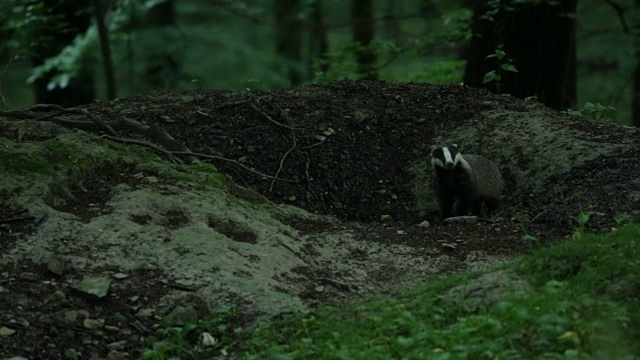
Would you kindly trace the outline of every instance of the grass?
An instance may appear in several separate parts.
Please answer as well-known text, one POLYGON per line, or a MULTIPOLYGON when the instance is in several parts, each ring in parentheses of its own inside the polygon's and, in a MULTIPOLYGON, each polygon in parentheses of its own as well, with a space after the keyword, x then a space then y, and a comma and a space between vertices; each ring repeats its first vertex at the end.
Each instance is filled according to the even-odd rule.
POLYGON ((556 359, 640 359, 640 225, 630 224, 605 235, 594 235, 577 232, 573 239, 536 252, 506 266, 503 270, 531 284, 525 294, 505 290, 501 298, 469 311, 464 305, 466 300, 450 296, 452 290, 478 284, 484 278, 478 273, 452 275, 431 282, 420 288, 394 298, 336 307, 322 307, 314 311, 260 323, 249 339, 240 344, 238 358, 251 359, 556 359))
POLYGON ((236 321, 230 312, 221 312, 208 319, 184 326, 165 329, 164 335, 149 342, 155 349, 145 352, 144 359, 198 358, 198 343, 193 335, 207 331, 220 341, 211 352, 223 356, 230 354, 239 359, 546 359, 640 359, 640 225, 628 224, 603 235, 585 234, 579 226, 571 239, 522 257, 499 270, 487 273, 459 273, 445 276, 395 297, 339 306, 324 306, 314 310, 262 321, 250 332, 234 329, 229 325, 236 321))

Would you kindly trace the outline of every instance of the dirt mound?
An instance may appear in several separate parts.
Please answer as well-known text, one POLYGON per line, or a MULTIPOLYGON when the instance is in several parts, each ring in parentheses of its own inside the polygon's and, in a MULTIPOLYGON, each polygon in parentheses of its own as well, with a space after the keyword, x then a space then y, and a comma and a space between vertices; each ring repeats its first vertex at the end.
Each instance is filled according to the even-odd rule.
POLYGON ((89 109, 110 118, 123 114, 148 124, 160 124, 171 134, 192 149, 231 158, 267 174, 276 174, 284 181, 272 181, 250 173, 232 164, 215 162, 221 170, 232 175, 235 181, 247 187, 255 189, 275 202, 295 205, 316 213, 329 214, 348 220, 378 221, 381 215, 391 215, 394 220, 415 222, 421 219, 415 203, 415 193, 411 186, 411 175, 407 171, 413 161, 427 158, 437 131, 447 131, 481 111, 483 101, 495 97, 485 91, 459 86, 438 87, 421 84, 394 84, 382 82, 343 81, 332 84, 309 86, 293 90, 260 93, 252 92, 214 92, 194 91, 181 94, 155 93, 147 96, 124 99, 113 103, 92 105, 89 109))
MULTIPOLYGON (((450 270, 483 269, 571 233, 570 218, 581 211, 602 212, 590 220, 586 228, 599 229, 615 226, 614 215, 640 209, 640 133, 633 129, 559 114, 539 105, 466 87, 358 81, 342 81, 330 84, 307 86, 288 91, 258 92, 193 91, 178 93, 166 92, 88 105, 84 108, 109 124, 124 116, 148 125, 159 125, 192 150, 212 155, 223 176, 202 167, 171 167, 152 158, 138 145, 124 146, 44 121, 0 120, 0 285, 6 289, 0 322, 17 331, 6 339, 0 356, 34 355, 44 359, 60 359, 69 347, 86 354, 107 355, 111 342, 123 343, 121 350, 138 357, 159 321, 176 303, 183 305, 185 292, 210 302, 213 308, 224 305, 275 313, 288 306, 359 299, 393 293, 450 270), (443 226, 429 194, 429 146, 458 141, 464 152, 478 152, 497 162, 507 183, 502 209, 494 218, 469 225, 443 226), (91 304, 77 297, 69 288, 85 275, 113 277, 112 293, 104 303, 91 304), (104 320, 104 330, 47 318, 92 308, 84 317, 104 320), (45 269, 50 255, 65 256, 70 268, 60 277, 45 269), (277 203, 291 204, 317 213, 335 215, 339 220, 313 215, 289 206, 275 206, 259 194, 277 203), (417 226, 426 218, 431 226, 417 226)), ((150 140, 119 128, 118 137, 150 140)), ((253 322, 256 318, 240 311, 239 323, 253 322)), ((73 121, 88 120, 77 114, 64 114, 73 121)))

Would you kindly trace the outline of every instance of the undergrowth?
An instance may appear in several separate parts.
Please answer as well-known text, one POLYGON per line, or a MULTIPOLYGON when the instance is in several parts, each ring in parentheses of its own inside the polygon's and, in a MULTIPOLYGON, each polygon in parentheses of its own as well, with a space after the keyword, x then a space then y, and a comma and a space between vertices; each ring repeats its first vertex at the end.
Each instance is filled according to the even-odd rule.
POLYGON ((239 358, 250 359, 468 359, 639 359, 640 329, 640 225, 630 224, 606 235, 574 234, 574 239, 536 252, 508 265, 504 269, 528 281, 532 286, 525 296, 505 292, 503 299, 473 312, 466 312, 462 303, 447 296, 448 289, 476 282, 480 274, 457 274, 431 282, 423 287, 395 298, 337 307, 323 307, 311 312, 260 323, 249 340, 241 344, 239 358))
POLYGON ((340 306, 324 306, 311 311, 260 321, 250 333, 234 331, 224 324, 232 320, 218 314, 213 320, 184 327, 168 329, 151 350, 145 353, 144 359, 199 358, 197 354, 198 346, 187 340, 196 333, 209 332, 220 341, 213 346, 219 356, 231 355, 239 359, 516 359, 640 359, 640 225, 628 224, 605 235, 585 234, 583 228, 577 227, 572 239, 527 255, 499 270, 508 277, 486 276, 497 273, 460 273, 442 277, 396 297, 340 306), (482 306, 467 306, 469 301, 479 299, 482 306), (491 277, 494 282, 479 286, 491 277), (503 288, 497 298, 495 288, 503 288), (451 293, 464 294, 461 298, 451 293))

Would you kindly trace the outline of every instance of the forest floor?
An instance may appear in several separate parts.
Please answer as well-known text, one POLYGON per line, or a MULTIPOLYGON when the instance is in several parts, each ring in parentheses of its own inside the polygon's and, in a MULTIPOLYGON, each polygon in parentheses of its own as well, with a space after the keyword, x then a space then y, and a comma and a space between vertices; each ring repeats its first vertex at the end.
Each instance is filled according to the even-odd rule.
MULTIPOLYGON (((350 246, 339 261, 358 263, 359 271, 377 269, 350 282, 352 268, 342 268, 332 263, 297 268, 296 276, 275 278, 283 282, 299 282, 282 286, 308 306, 393 294, 402 288, 448 271, 484 269, 571 234, 571 217, 582 211, 601 212, 587 224, 593 230, 615 227, 614 215, 621 213, 635 213, 638 201, 629 196, 640 188, 622 188, 622 179, 640 179, 640 153, 636 150, 595 161, 553 179, 534 190, 520 189, 506 192, 502 208, 494 217, 468 225, 443 225, 436 212, 417 208, 412 174, 406 171, 413 162, 426 162, 437 132, 455 129, 456 125, 482 111, 488 102, 524 111, 522 101, 460 86, 435 87, 422 84, 390 84, 382 82, 341 81, 333 84, 309 86, 287 91, 255 92, 196 91, 181 93, 159 93, 93 104, 82 107, 106 121, 123 115, 148 125, 157 124, 192 150, 235 161, 211 161, 241 187, 253 189, 276 204, 293 205, 314 214, 335 216, 335 222, 312 217, 280 216, 276 219, 295 230, 297 239, 304 238, 308 247, 303 260, 311 260, 327 234, 349 233, 350 246), (421 268, 419 273, 411 275, 412 263, 385 268, 367 261, 381 261, 368 248, 375 243, 381 249, 395 247, 388 255, 391 263, 437 257, 439 265, 421 268), (524 235, 536 236, 538 242, 522 240, 524 235), (277 175, 278 180, 255 174, 277 175), (431 226, 418 226, 427 219, 431 226)), ((23 258, 15 261, 0 261, 0 357, 22 356, 31 359, 121 359, 138 358, 145 347, 140 343, 158 328, 162 315, 144 317, 130 303, 144 300, 143 308, 154 308, 169 290, 193 291, 188 287, 162 280, 161 269, 144 268, 127 271, 125 285, 112 287, 109 301, 96 303, 70 294, 67 278, 83 273, 77 266, 60 278, 48 272, 46 262, 23 258), (58 288, 67 295, 63 302, 50 301, 58 288)), ((132 165, 96 168, 73 199, 59 205, 56 210, 90 218, 98 216, 117 186, 141 187, 141 171, 132 165)), ((8 205, 9 193, 0 196, 0 252, 6 254, 36 231, 37 221, 25 209, 8 205)), ((239 309, 228 328, 253 324, 255 314, 240 310, 251 307, 251 302, 237 294, 226 300, 239 309)), ((249 201, 262 201, 260 195, 235 186, 226 187, 234 196, 249 201)), ((257 240, 248 232, 231 232, 237 243, 251 243, 257 240)), ((181 214, 168 215, 167 227, 182 223, 181 214)), ((0 126, 0 139, 10 139, 17 135, 0 126)), ((580 120, 566 120, 574 127, 585 127, 580 120)), ((21 141, 39 141, 27 132, 21 141)), ((514 182, 507 172, 505 179, 508 186, 514 182)), ((114 263, 113 274, 123 270, 114 263)), ((132 134, 120 133, 122 137, 137 138, 132 134)), ((599 128, 593 128, 616 141, 599 128)), ((140 218, 142 226, 149 220, 140 218)))

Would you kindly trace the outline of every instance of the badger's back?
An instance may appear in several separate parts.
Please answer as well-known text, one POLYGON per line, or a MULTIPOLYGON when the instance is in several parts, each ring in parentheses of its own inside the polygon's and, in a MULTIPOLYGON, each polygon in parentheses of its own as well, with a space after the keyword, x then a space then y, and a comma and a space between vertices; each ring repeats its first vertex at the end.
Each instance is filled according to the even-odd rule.
POLYGON ((503 188, 503 179, 497 166, 487 159, 479 155, 471 154, 465 154, 463 157, 468 164, 472 171, 471 171, 473 186, 477 196, 483 199, 495 201, 499 201, 503 188))

